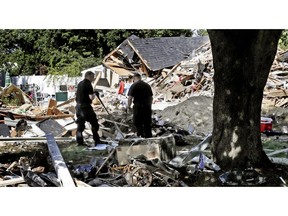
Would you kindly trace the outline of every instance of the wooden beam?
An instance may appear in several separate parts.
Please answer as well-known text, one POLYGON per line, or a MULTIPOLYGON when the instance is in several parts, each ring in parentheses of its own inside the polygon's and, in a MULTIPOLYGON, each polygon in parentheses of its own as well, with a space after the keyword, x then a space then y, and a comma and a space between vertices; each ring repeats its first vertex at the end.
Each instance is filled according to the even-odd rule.
POLYGON ((75 97, 68 99, 68 100, 63 102, 56 106, 57 108, 65 105, 70 103, 74 101, 76 97, 75 97))
POLYGON ((94 82, 93 83, 93 87, 92 85, 94 91, 96 88, 96 86, 101 76, 102 72, 98 72, 98 74, 94 82))
POLYGON ((69 171, 63 158, 56 142, 55 139, 51 133, 46 133, 47 143, 50 155, 56 172, 59 180, 62 187, 76 187, 72 177, 71 176, 69 171))
MULTIPOLYGON (((0 142, 9 142, 25 141, 30 142, 28 141, 37 142, 47 142, 47 139, 44 137, 28 137, 30 138, 26 137, 0 137, 0 142)), ((70 141, 70 143, 73 139, 74 138, 64 137, 55 137, 55 140, 58 141, 70 141)), ((2 146, 3 143, 1 143, 2 146)))
POLYGON ((181 62, 177 64, 173 66, 173 67, 167 75, 155 86, 159 86, 162 82, 168 78, 170 74, 174 72, 177 67, 181 64, 181 62))
POLYGON ((47 110, 46 115, 53 115, 54 113, 54 107, 55 109, 57 105, 57 101, 51 98, 50 98, 48 103, 48 107, 47 110))
POLYGON ((76 178, 74 178, 74 179, 76 183, 77 187, 93 187, 91 185, 84 183, 86 182, 81 181, 76 178))
POLYGON ((98 174, 104 166, 106 163, 112 156, 115 152, 116 150, 116 148, 113 148, 113 151, 112 149, 110 153, 105 160, 101 165, 97 171, 96 170, 95 176, 99 175, 98 174))
POLYGON ((127 39, 128 43, 134 51, 136 53, 137 53, 138 56, 143 63, 148 69, 152 71, 152 70, 148 65, 146 60, 144 59, 143 58, 140 54, 139 52, 133 45, 133 44, 128 40, 127 39))
POLYGON ((25 183, 25 179, 24 181, 23 177, 18 177, 18 178, 2 181, 0 183, 0 187, 5 187, 11 185, 19 184, 21 183, 25 183))

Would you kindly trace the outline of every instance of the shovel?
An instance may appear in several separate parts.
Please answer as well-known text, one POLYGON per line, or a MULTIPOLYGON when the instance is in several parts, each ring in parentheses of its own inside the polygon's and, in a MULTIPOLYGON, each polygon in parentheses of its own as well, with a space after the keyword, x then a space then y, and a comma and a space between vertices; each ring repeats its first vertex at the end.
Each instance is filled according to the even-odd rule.
MULTIPOLYGON (((103 107, 109 116, 111 115, 108 111, 104 104, 98 95, 96 94, 97 97, 103 107)), ((118 126, 116 122, 113 122, 116 128, 120 134, 123 139, 124 137, 124 136, 122 132, 118 126)))

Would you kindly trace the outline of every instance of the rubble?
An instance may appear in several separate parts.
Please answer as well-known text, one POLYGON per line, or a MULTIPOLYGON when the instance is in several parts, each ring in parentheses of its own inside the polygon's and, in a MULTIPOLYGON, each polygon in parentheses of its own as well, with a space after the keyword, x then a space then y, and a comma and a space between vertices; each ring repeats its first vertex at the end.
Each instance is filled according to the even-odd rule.
MULTIPOLYGON (((116 93, 116 89, 100 87, 100 93, 102 97, 92 103, 98 118, 100 127, 99 133, 102 145, 93 146, 92 134, 89 123, 83 133, 88 146, 76 147, 75 136, 77 126, 75 122, 75 101, 73 97, 61 103, 51 98, 47 104, 42 103, 36 104, 29 99, 25 93, 12 84, 1 91, 0 102, 0 186, 5 187, 17 186, 50 187, 69 187, 74 186, 91 187, 153 187, 157 186, 176 187, 198 186, 198 181, 208 178, 212 185, 221 186, 251 186, 265 185, 268 181, 265 175, 252 168, 243 172, 233 171, 223 173, 219 166, 212 161, 210 145, 213 122, 212 116, 214 87, 213 82, 213 61, 210 43, 203 41, 180 58, 173 56, 173 63, 168 63, 163 60, 157 62, 150 59, 146 60, 145 53, 150 49, 136 50, 137 38, 133 41, 127 41, 103 59, 103 63, 112 70, 125 76, 134 72, 143 72, 147 77, 143 79, 152 86, 154 95, 153 105, 152 138, 146 139, 136 136, 132 122, 132 114, 126 113, 127 97, 116 93), (29 151, 27 145, 35 148, 33 152, 41 152, 41 156, 37 156, 38 163, 34 163, 36 156, 29 151), (33 146, 32 142, 41 143, 41 148, 33 146), (136 59, 132 57, 131 53, 137 55, 136 59), (128 56, 122 56, 127 52, 128 56)), ((288 67, 286 52, 278 51, 277 55, 271 69, 264 92, 263 106, 267 104, 281 108, 287 108, 288 104, 287 91, 288 67)), ((284 149, 266 153, 274 163, 287 164, 287 158, 280 158, 281 154, 287 154, 287 145, 284 149), (276 155, 280 157, 270 157, 276 155)), ((287 124, 288 120, 284 112, 281 120, 286 124, 282 125, 282 136, 287 134, 287 124)), ((263 131, 263 135, 272 136, 280 136, 281 134, 272 131, 263 131)), ((270 116, 275 124, 280 115, 270 116)), ((288 179, 281 177, 282 184, 288 179)), ((97 82, 100 78, 100 72, 97 76, 97 82)))

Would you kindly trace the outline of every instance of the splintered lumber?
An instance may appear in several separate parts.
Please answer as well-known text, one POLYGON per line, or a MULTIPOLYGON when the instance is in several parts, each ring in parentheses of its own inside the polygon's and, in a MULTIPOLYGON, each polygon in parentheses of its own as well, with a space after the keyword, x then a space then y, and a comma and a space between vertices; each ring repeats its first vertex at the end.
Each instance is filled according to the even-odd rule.
POLYGON ((17 184, 24 183, 25 183, 25 179, 24 181, 23 177, 18 176, 20 177, 17 178, 3 181, 0 181, 0 187, 3 187, 17 184))
POLYGON ((54 112, 53 111, 54 107, 55 109, 57 105, 57 101, 53 99, 49 99, 47 112, 46 115, 53 115, 54 112))
POLYGON ((31 119, 35 119, 35 121, 40 121, 46 119, 59 119, 71 117, 74 117, 74 114, 59 114, 55 115, 51 115, 37 116, 34 117, 27 116, 25 116, 31 119))
POLYGON ((181 62, 177 64, 176 64, 164 78, 155 86, 159 86, 162 82, 168 78, 171 73, 174 73, 172 72, 176 70, 175 69, 181 64, 181 62))
POLYGON ((56 106, 58 108, 65 105, 69 104, 74 101, 76 97, 75 97, 68 99, 68 100, 63 102, 56 106))
POLYGON ((77 187, 93 187, 91 186, 90 185, 85 183, 85 182, 78 180, 80 179, 75 178, 74 179, 76 183, 77 187))
POLYGON ((267 97, 284 97, 288 96, 288 90, 287 90, 281 89, 283 90, 270 90, 266 92, 264 92, 264 95, 267 97))
POLYGON ((71 176, 69 171, 63 158, 56 142, 52 134, 50 133, 46 133, 47 143, 48 148, 53 164, 59 180, 62 187, 75 187, 75 184, 72 177, 71 176))
POLYGON ((288 98, 282 98, 282 99, 274 105, 277 107, 281 107, 288 103, 288 98))

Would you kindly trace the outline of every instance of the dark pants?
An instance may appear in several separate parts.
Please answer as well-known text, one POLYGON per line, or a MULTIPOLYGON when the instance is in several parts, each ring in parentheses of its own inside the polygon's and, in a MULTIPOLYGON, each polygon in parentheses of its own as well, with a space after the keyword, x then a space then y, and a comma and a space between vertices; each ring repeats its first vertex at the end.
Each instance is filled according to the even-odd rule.
POLYGON ((96 144, 100 143, 100 139, 98 134, 99 126, 96 114, 90 104, 80 104, 82 105, 77 104, 76 107, 76 113, 77 119, 76 121, 77 125, 77 129, 76 140, 78 144, 83 144, 84 142, 82 132, 84 131, 85 127, 85 123, 86 121, 90 123, 91 125, 93 136, 95 143, 96 144))
POLYGON ((135 104, 134 103, 133 110, 133 123, 136 128, 137 132, 137 136, 139 136, 147 138, 152 137, 151 127, 152 121, 152 116, 151 118, 152 112, 151 105, 135 104))

